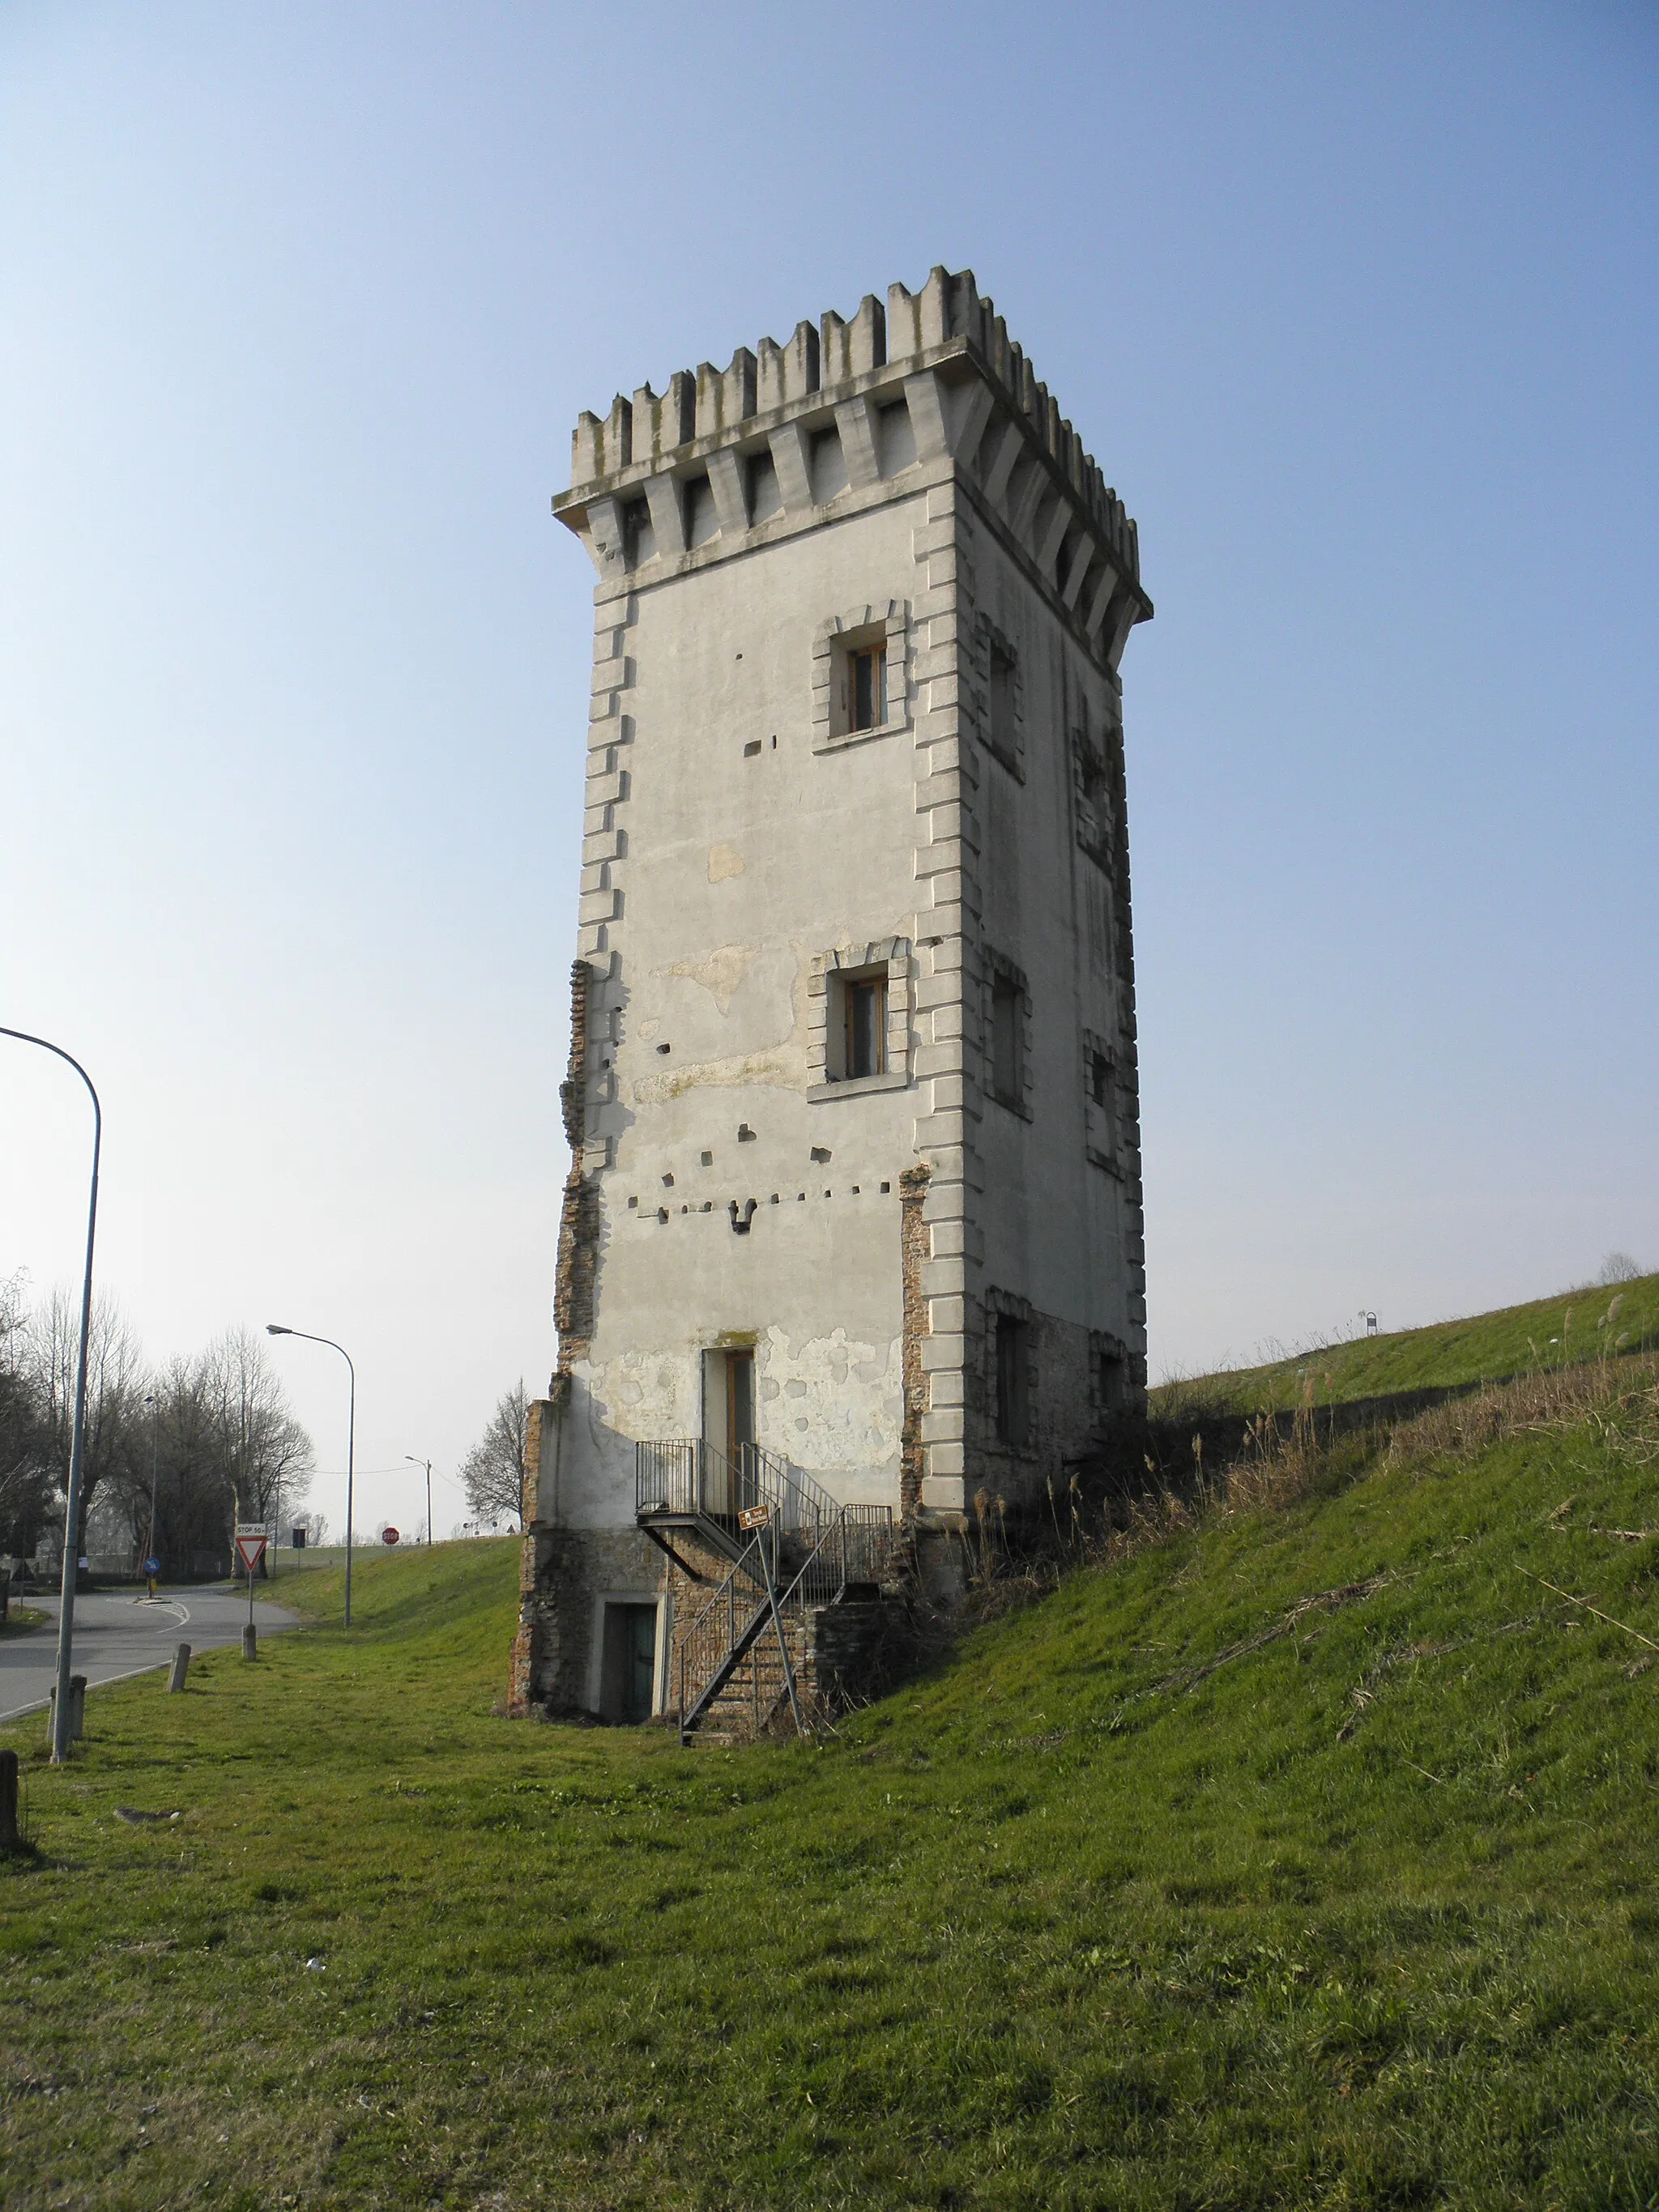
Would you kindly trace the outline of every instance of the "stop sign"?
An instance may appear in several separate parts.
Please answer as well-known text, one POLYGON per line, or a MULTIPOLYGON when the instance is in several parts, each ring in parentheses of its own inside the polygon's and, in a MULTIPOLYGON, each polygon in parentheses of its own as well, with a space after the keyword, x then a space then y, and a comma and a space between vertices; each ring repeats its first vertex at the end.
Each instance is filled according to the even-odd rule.
POLYGON ((382 1542, 388 1546, 396 1546, 400 1540, 399 1532, 396 1527, 388 1526, 382 1533, 382 1542))

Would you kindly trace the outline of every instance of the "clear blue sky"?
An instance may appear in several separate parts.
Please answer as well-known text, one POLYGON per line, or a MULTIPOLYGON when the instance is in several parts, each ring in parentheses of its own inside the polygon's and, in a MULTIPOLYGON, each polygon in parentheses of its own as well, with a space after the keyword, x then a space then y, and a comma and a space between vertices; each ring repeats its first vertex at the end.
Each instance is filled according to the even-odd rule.
MULTIPOLYGON (((0 53, 0 1019, 61 1037, 100 1079, 108 1119, 101 1273, 159 1356, 268 1316, 343 1338, 358 1356, 362 1466, 431 1452, 450 1471, 505 1384, 546 1376, 592 577, 548 514, 578 410, 928 270, 971 265, 1136 516, 1157 617, 1126 656, 1153 1366, 1197 1366, 1374 1308, 1393 1326, 1542 1292, 1589 1273, 1612 1245, 1658 1265, 1655 703, 1659 556, 1659 12, 1642 3, 755 8, 6 0, 0 53)), ((76 1273, 84 1124, 64 1078, 14 1047, 0 1069, 0 1263, 47 1284, 76 1273)), ((327 1353, 280 1353, 327 1468, 343 1461, 343 1399, 327 1353)), ((402 1477, 366 1475, 360 1516, 416 1516, 402 1477)))

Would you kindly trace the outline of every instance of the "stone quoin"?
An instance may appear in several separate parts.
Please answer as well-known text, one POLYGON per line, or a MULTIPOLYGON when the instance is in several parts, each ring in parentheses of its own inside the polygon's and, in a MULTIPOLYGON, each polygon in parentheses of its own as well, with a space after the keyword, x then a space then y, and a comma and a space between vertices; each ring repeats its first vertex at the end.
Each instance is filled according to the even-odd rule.
POLYGON ((900 1565, 945 1592, 978 1494, 1029 1504, 1145 1399, 1145 1271, 1120 661, 1132 627, 1150 617, 1133 523, 971 276, 942 270, 837 315, 581 417, 557 517, 588 550, 598 579, 570 1059, 561 1100, 570 1150, 554 1285, 558 1368, 532 1418, 513 1708, 750 1731, 851 1681, 900 1565), (794 1588, 789 1620, 765 1613, 767 1574, 794 1588), (773 1529, 764 1560, 743 1513, 773 1529))

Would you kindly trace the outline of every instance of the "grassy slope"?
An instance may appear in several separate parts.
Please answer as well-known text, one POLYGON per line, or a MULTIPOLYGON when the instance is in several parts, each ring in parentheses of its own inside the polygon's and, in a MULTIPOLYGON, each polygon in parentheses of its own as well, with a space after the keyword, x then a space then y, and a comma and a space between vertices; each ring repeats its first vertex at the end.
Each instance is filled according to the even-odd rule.
POLYGON ((1310 1378, 1320 1405, 1494 1382, 1545 1368, 1601 1358, 1605 1351, 1635 1352, 1659 1347, 1659 1273, 1622 1286, 1577 1291, 1488 1314, 1394 1334, 1360 1338, 1261 1366, 1169 1383, 1152 1394, 1153 1411, 1178 1413, 1196 1401, 1215 1413, 1292 1407, 1310 1378), (1616 1297, 1619 1303, 1609 1328, 1603 1325, 1616 1297))
MULTIPOLYGON (((1659 1645, 1648 1551, 1591 1533, 1655 1521, 1656 1475, 1626 1415, 1502 1443, 1468 1463, 1381 1468, 1349 1487, 1150 1549, 968 1639, 932 1677, 872 1709, 829 1748, 684 1754, 657 1732, 558 1730, 494 1719, 514 1598, 511 1546, 458 1546, 364 1565, 357 1626, 270 1640, 257 1669, 215 1654, 176 1699, 149 1680, 93 1695, 89 1751, 67 1775, 30 1767, 40 1863, 3 1871, 6 2205, 431 2206, 1632 2206, 1659 2202, 1654 1650, 1553 1596, 1534 1576, 1587 1597, 1659 1645), (1382 1576, 1375 1590, 1193 1679, 1195 1668, 1277 1625, 1300 1599, 1382 1576), (115 1805, 184 1810, 177 1826, 122 1826, 115 1805)), ((338 1578, 316 1571, 288 1583, 327 1620, 338 1578)), ((0 1733, 33 1750, 39 1724, 0 1733)))

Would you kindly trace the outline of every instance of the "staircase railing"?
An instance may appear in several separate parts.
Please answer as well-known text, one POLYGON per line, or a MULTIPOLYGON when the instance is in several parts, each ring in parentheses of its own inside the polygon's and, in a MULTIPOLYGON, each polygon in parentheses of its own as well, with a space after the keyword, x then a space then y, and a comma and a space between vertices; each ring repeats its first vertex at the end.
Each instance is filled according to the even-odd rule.
POLYGON ((728 1524, 755 1506, 768 1506, 768 1526, 816 1547, 827 1528, 838 1530, 838 1556, 846 1561, 842 1582, 878 1582, 894 1516, 891 1506, 843 1506, 799 1467, 789 1467, 758 1444, 740 1444, 730 1457, 700 1437, 678 1437, 671 1442, 635 1445, 634 1517, 668 1513, 728 1524))
POLYGON ((756 1507, 768 1510, 720 1583, 678 1637, 679 1712, 683 1741, 688 1739, 726 1683, 772 1624, 779 1638, 786 1686, 795 1705, 793 1669, 785 1644, 788 1628, 809 1609, 837 1601, 851 1584, 879 1583, 889 1566, 893 1522, 891 1509, 880 1504, 842 1504, 804 1472, 788 1467, 758 1446, 741 1446, 732 1458, 700 1439, 636 1444, 635 1516, 644 1522, 662 1515, 712 1522, 728 1550, 743 1517, 756 1507))

